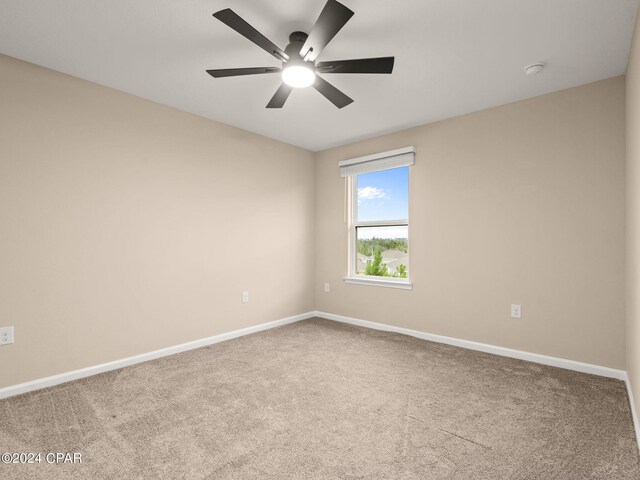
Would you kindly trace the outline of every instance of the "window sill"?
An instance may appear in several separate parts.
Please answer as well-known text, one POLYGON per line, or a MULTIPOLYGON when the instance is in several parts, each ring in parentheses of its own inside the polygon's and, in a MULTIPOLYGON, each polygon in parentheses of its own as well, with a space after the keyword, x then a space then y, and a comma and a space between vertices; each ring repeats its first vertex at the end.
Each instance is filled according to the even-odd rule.
POLYGON ((405 280, 393 280, 387 279, 385 280, 368 277, 364 278, 358 277, 344 277, 343 279, 345 283, 350 284, 372 286, 392 288, 408 290, 412 290, 413 286, 409 281, 405 280))

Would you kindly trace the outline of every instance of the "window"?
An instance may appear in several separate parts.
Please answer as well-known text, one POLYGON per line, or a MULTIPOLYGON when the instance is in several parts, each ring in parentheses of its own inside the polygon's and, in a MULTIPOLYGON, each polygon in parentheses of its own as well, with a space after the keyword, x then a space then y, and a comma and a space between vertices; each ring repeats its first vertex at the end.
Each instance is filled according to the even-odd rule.
POLYGON ((411 288, 409 262, 409 166, 414 164, 414 147, 407 147, 402 149, 340 162, 341 175, 347 178, 349 193, 348 197, 349 245, 349 274, 344 280, 348 283, 388 286, 399 288, 411 288))

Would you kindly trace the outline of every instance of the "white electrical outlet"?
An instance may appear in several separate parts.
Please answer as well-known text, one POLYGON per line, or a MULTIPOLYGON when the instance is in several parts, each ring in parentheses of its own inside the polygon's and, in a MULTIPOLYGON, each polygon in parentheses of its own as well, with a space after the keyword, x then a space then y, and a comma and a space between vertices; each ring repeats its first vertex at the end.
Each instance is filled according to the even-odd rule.
POLYGON ((249 301, 249 293, 248 291, 244 291, 243 293, 242 291, 242 303, 248 303, 249 301))
POLYGON ((522 318, 522 306, 519 304, 511 304, 511 317, 514 318, 518 319, 522 318))
POLYGON ((324 291, 325 293, 329 293, 330 291, 330 283, 324 283, 324 291))
POLYGON ((13 325, 8 327, 0 327, 0 345, 3 345, 10 344, 14 343, 14 329, 13 325))

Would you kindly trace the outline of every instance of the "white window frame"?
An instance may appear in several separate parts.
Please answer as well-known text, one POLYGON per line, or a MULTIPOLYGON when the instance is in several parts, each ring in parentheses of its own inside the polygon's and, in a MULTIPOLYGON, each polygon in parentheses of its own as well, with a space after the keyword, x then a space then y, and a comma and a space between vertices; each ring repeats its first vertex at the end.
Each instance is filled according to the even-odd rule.
MULTIPOLYGON (((404 148, 340 162, 341 174, 347 180, 347 196, 346 201, 347 205, 348 237, 348 275, 342 279, 349 284, 376 286, 410 290, 414 287, 409 278, 399 278, 362 275, 357 275, 357 227, 368 227, 403 226, 409 227, 409 219, 394 219, 379 221, 357 221, 358 208, 357 175, 374 171, 381 171, 413 165, 415 157, 415 147, 406 147, 404 148)), ((411 261, 411 254, 409 254, 409 264, 411 261)), ((407 268, 410 275, 411 269, 407 268)))

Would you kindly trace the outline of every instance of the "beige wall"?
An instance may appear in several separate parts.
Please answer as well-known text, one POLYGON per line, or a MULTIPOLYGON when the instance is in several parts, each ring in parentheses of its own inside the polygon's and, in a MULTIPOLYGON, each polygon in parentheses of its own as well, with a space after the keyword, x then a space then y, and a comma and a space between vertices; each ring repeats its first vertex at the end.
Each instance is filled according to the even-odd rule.
POLYGON ((625 368, 624 305, 624 185, 625 163, 624 140, 624 77, 615 78, 318 153, 316 168, 316 306, 319 310, 423 331, 617 368, 625 368), (347 229, 343 221, 344 184, 338 173, 337 161, 411 145, 417 148, 416 163, 410 174, 410 268, 414 291, 344 284, 342 280, 347 270, 347 229), (510 303, 523 304, 523 319, 510 319, 510 303), (322 292, 323 281, 332 283, 331 293, 322 292))
MULTIPOLYGON (((15 325, 17 343, 0 349, 0 382, 2 387, 145 352, 316 309, 471 340, 625 369, 624 302, 624 79, 620 77, 318 153, 309 152, 0 55, 0 325, 15 325), (346 227, 343 222, 344 185, 336 167, 339 160, 415 144, 418 158, 411 172, 411 271, 413 292, 343 284, 346 267, 346 227), (509 319, 510 303, 523 303, 523 320, 509 319), (240 291, 249 289, 252 301, 243 306, 240 291), (332 284, 331 293, 322 293, 323 282, 332 284)), ((638 373, 638 353, 631 344, 639 335, 630 310, 628 360, 638 373)), ((638 96, 627 81, 630 101, 638 96)))
POLYGON ((636 410, 640 415, 640 264, 640 114, 640 27, 637 21, 626 77, 626 130, 627 162, 627 290, 627 368, 636 403, 636 410))
POLYGON ((0 348, 0 387, 105 362, 313 310, 314 208, 313 155, 309 152, 0 55, 0 325, 15 325, 16 343, 0 348), (241 304, 241 291, 250 290, 250 303, 241 304))

